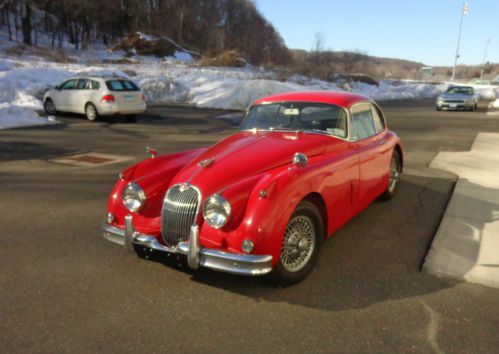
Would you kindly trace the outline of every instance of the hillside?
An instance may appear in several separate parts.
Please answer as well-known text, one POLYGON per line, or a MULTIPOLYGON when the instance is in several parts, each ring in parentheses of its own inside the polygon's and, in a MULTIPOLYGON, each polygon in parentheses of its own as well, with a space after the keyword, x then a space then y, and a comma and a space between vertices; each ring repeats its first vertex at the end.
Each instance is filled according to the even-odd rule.
POLYGON ((290 60, 290 54, 278 32, 259 12, 251 0, 153 0, 149 1, 137 0, 109 0, 104 2, 71 0, 2 0, 0 4, 1 15, 0 24, 6 28, 11 41, 21 41, 27 45, 37 44, 39 32, 49 33, 51 48, 62 48, 65 41, 69 42, 74 49, 86 49, 95 44, 114 45, 124 37, 132 33, 140 32, 162 38, 167 38, 192 51, 211 56, 230 50, 235 50, 254 64, 285 64, 290 60))

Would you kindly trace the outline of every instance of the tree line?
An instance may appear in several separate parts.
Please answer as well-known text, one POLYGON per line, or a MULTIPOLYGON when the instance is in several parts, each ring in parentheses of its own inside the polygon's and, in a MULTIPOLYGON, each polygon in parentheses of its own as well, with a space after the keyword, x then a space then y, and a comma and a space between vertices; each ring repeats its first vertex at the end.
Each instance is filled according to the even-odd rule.
POLYGON ((114 44, 124 36, 138 31, 158 36, 165 36, 192 50, 208 55, 215 55, 227 50, 236 50, 254 64, 285 64, 290 61, 291 56, 279 33, 260 13, 253 2, 249 0, 108 0, 104 1, 90 0, 0 0, 1 19, 0 23, 7 28, 9 40, 22 42, 27 45, 37 45, 39 41, 39 34, 42 30, 49 36, 52 48, 62 47, 65 36, 75 49, 84 50, 94 43, 114 44))

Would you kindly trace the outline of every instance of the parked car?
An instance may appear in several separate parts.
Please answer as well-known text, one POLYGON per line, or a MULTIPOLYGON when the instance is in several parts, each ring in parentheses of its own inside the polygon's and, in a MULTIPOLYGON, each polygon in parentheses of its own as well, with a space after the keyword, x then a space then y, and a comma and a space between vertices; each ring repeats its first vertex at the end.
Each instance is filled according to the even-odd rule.
POLYGON ((280 283, 289 284, 302 280, 313 269, 322 242, 378 197, 388 200, 395 195, 403 163, 402 145, 396 134, 388 130, 382 111, 376 103, 363 96, 347 93, 323 92, 307 92, 275 95, 256 101, 248 110, 238 132, 209 147, 160 156, 152 149, 150 158, 122 172, 109 198, 107 219, 102 226, 104 238, 131 250, 146 251, 153 250, 186 255, 190 268, 206 267, 219 271, 245 275, 260 275, 271 273, 280 283))
POLYGON ((45 93, 44 98, 44 108, 47 114, 54 115, 59 111, 85 114, 88 119, 92 121, 96 120, 100 116, 125 115, 129 116, 145 112, 146 108, 145 96, 134 82, 126 78, 113 75, 106 76, 79 76, 71 78, 45 93))
POLYGON ((438 96, 436 103, 436 110, 468 110, 473 111, 477 109, 478 107, 479 96, 476 93, 473 87, 469 86, 451 86, 442 94, 438 96))

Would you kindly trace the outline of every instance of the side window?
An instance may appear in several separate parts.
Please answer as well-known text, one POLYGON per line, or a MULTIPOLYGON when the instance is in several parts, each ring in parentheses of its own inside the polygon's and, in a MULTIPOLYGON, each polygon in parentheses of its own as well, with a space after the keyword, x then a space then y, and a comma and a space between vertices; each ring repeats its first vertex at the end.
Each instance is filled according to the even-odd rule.
POLYGON ((358 140, 364 139, 372 136, 376 135, 376 130, 374 124, 372 112, 370 104, 357 104, 352 109, 352 121, 355 133, 358 140))
POLYGON ((62 84, 61 87, 62 90, 71 90, 75 88, 76 82, 77 80, 75 79, 71 79, 73 80, 69 80, 62 84))
POLYGON ((81 90, 86 89, 88 80, 84 79, 79 79, 77 85, 76 89, 81 90))
POLYGON ((92 80, 91 81, 92 89, 95 90, 101 89, 100 88, 100 83, 98 81, 92 80))
POLYGON ((377 106, 371 105, 373 117, 373 120, 375 128, 376 133, 378 133, 382 132, 385 128, 385 126, 383 116, 381 112, 377 106))

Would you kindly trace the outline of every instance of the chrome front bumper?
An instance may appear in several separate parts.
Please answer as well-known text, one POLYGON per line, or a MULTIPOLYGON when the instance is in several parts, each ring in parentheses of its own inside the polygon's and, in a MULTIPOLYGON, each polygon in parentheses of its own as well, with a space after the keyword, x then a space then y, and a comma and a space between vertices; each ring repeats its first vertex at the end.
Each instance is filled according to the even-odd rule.
POLYGON ((155 236, 137 233, 133 226, 132 215, 125 216, 125 229, 118 228, 107 223, 102 224, 103 237, 109 241, 123 246, 130 251, 134 251, 134 245, 154 250, 176 254, 183 254, 187 256, 187 261, 190 268, 195 269, 202 267, 206 267, 215 270, 234 274, 255 276, 267 274, 272 270, 272 256, 268 255, 250 255, 229 253, 213 249, 205 248, 201 247, 199 241, 199 227, 196 225, 191 226, 189 242, 181 242, 175 247, 168 247, 160 243, 155 236))

